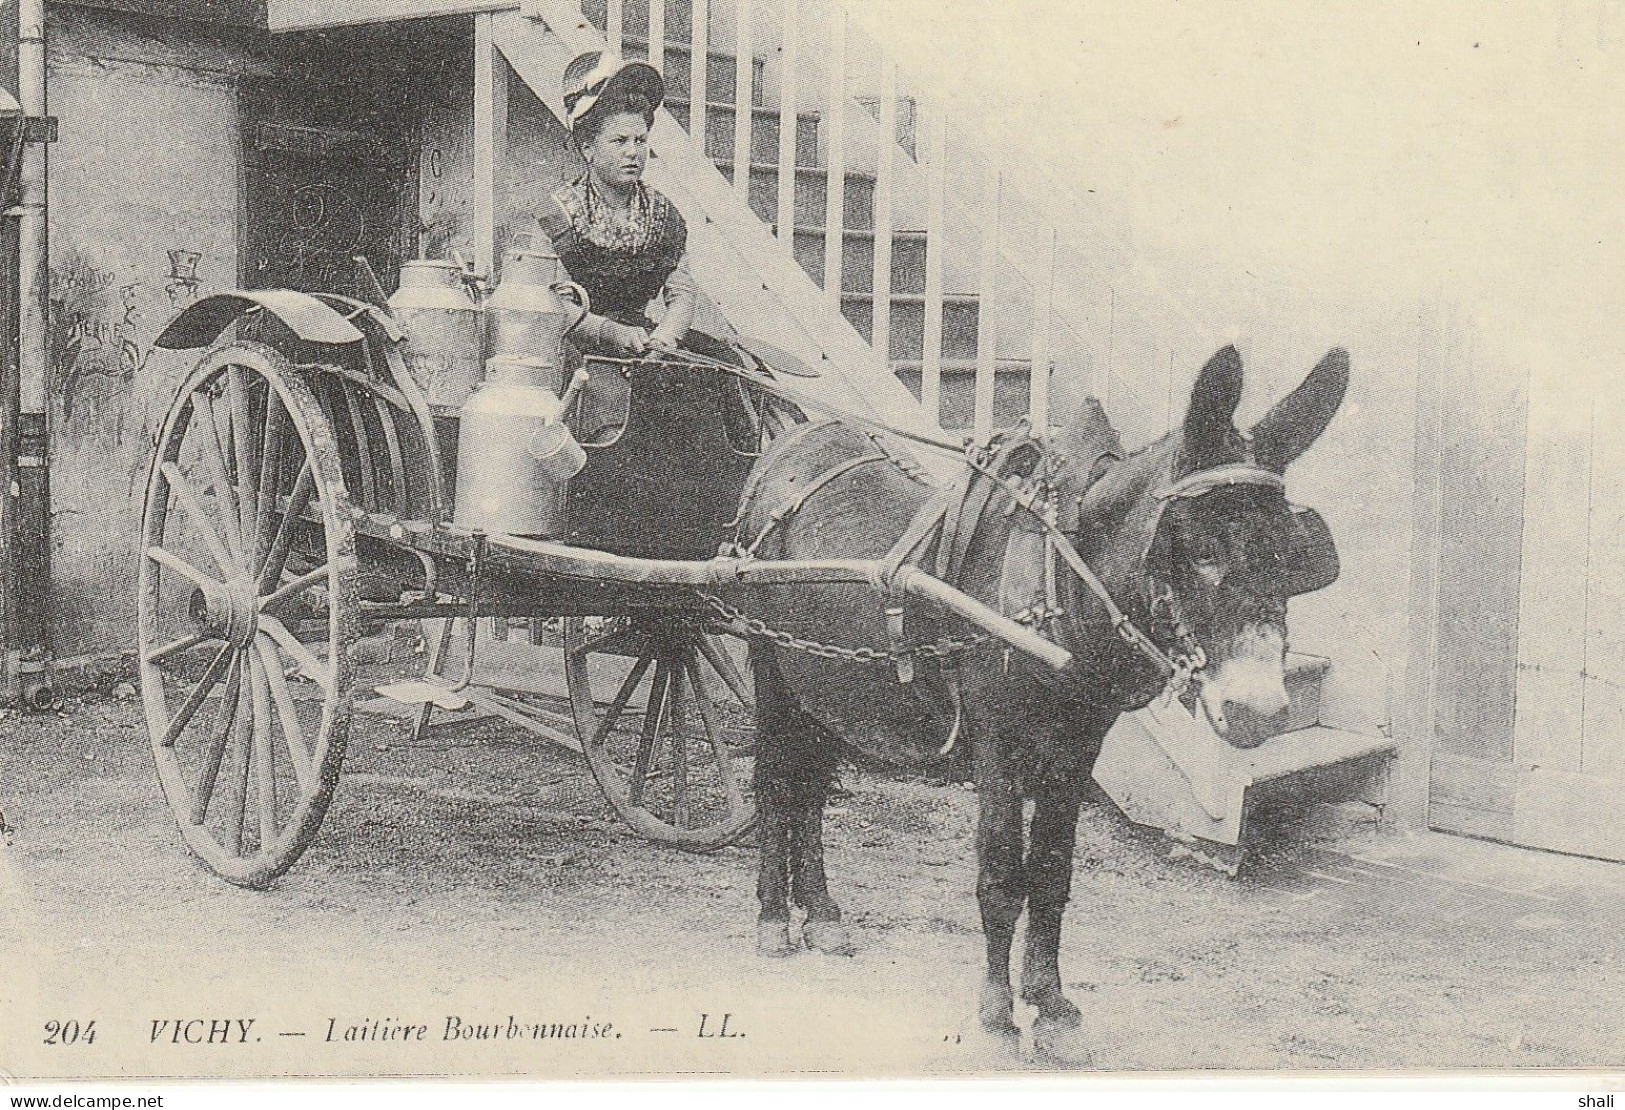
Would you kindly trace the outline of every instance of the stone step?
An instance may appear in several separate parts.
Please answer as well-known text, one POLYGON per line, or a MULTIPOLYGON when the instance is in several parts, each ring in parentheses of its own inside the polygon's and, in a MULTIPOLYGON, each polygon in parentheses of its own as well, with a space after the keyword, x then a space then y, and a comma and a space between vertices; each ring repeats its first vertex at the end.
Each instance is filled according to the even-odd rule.
POLYGON ((1323 657, 1293 652, 1287 654, 1286 683, 1289 699, 1287 718, 1280 732, 1288 733, 1318 725, 1323 681, 1330 667, 1330 660, 1323 657))
MULTIPOLYGON (((736 109, 731 99, 725 102, 708 102, 706 109, 706 133, 705 154, 714 160, 732 163, 736 109)), ((751 161, 757 164, 777 164, 780 126, 778 109, 757 106, 752 109, 751 161)), ((816 168, 819 161, 819 117, 817 113, 803 113, 797 116, 796 161, 797 167, 816 168)), ((665 105, 686 129, 690 123, 690 106, 686 86, 681 94, 670 94, 665 105)))

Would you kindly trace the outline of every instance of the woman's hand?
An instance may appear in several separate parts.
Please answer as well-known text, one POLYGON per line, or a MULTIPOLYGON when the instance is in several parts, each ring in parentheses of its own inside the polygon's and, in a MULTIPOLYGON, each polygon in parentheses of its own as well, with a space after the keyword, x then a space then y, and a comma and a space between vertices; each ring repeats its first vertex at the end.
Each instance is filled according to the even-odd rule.
POLYGON ((641 327, 622 325, 616 325, 612 341, 624 352, 630 355, 640 357, 646 354, 650 347, 650 334, 641 327))
POLYGON ((658 325, 648 337, 648 346, 656 350, 669 353, 677 351, 680 346, 681 335, 673 335, 669 329, 658 325))

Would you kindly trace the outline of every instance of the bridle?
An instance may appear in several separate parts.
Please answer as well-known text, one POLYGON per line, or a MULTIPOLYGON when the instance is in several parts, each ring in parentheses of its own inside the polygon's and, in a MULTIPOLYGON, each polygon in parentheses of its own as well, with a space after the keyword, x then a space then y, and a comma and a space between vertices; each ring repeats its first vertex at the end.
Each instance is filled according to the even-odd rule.
MULTIPOLYGON (((1060 493, 1054 479, 1061 469, 1050 446, 1032 434, 1019 434, 1009 440, 985 447, 971 446, 965 449, 965 460, 972 470, 1000 487, 1037 524, 1044 538, 1046 564, 1058 558, 1100 603, 1118 636, 1162 673, 1177 694, 1193 681, 1202 682, 1207 656, 1180 614, 1176 595, 1167 589, 1169 622, 1180 648, 1171 654, 1163 650, 1117 603, 1104 583, 1078 552, 1074 539, 1082 528, 1078 520, 1070 532, 1062 527, 1059 517, 1060 493), (999 472, 997 462, 1025 445, 1038 451, 1037 478, 1021 485, 999 472)), ((1166 507, 1179 500, 1194 500, 1223 487, 1246 485, 1284 490, 1284 477, 1251 462, 1225 464, 1196 471, 1161 489, 1156 495, 1160 503, 1150 530, 1154 539, 1166 507)), ((1054 595, 1055 574, 1046 571, 1049 612, 1058 612, 1058 600, 1054 595)), ((1147 608, 1154 613, 1157 607, 1155 600, 1147 608)))

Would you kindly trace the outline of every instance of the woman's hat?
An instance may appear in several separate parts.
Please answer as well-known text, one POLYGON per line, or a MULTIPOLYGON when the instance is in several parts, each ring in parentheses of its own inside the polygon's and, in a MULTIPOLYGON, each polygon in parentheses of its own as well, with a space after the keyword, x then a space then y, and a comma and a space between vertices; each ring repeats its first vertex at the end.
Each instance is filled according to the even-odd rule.
POLYGON ((654 67, 643 62, 626 61, 609 52, 592 51, 578 56, 567 66, 563 78, 563 98, 569 125, 573 128, 613 85, 625 85, 646 97, 656 109, 664 100, 665 90, 663 78, 654 67))

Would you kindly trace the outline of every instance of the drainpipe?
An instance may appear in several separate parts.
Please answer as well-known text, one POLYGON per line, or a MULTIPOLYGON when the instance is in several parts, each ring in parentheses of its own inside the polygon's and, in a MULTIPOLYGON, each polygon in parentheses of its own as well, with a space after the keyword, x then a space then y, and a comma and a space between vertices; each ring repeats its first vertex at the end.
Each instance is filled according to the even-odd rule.
MULTIPOLYGON (((48 667, 47 629, 50 592, 50 551, 48 398, 49 356, 49 271, 47 204, 48 167, 46 143, 33 140, 24 144, 19 182, 17 213, 18 261, 18 481, 19 497, 16 542, 19 619, 16 665, 23 704, 45 709, 58 698, 48 667)), ((45 0, 18 0, 18 96, 25 118, 43 120, 48 116, 45 0)))
MULTIPOLYGON (((17 576, 20 496, 17 467, 20 400, 17 353, 18 289, 17 225, 11 218, 0 219, 0 703, 13 706, 21 700, 21 681, 18 669, 22 646, 17 576)), ((17 86, 18 23, 0 19, 0 86, 6 90, 8 101, 17 86)), ((7 104, 20 112, 20 105, 7 104)))

